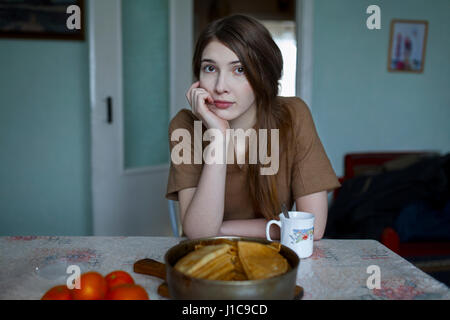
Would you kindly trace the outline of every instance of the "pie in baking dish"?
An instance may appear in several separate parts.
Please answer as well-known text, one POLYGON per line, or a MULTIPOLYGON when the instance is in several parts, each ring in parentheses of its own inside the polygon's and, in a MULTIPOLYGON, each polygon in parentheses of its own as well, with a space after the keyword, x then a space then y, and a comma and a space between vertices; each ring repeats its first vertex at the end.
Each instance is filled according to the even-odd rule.
POLYGON ((287 260, 279 253, 281 246, 279 243, 264 244, 258 242, 246 241, 233 241, 225 239, 221 239, 212 244, 198 244, 193 251, 189 253, 178 261, 175 266, 175 269, 189 276, 199 278, 214 280, 225 280, 229 281, 252 280, 263 279, 273 277, 284 273, 289 270, 289 265, 287 260))

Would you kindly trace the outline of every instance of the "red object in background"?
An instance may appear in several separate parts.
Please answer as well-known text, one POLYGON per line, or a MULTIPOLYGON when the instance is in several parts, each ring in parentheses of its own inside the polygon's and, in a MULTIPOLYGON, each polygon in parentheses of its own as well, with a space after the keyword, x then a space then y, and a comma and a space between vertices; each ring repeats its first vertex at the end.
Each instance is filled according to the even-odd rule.
MULTIPOLYGON (((443 256, 450 255, 450 242, 414 242, 402 243, 397 232, 390 226, 387 225, 380 236, 380 242, 391 250, 403 257, 408 258, 412 257, 435 256, 443 256)), ((342 183, 347 180, 355 177, 355 169, 359 166, 380 166, 389 161, 405 156, 423 155, 424 156, 434 154, 434 152, 423 152, 416 151, 412 152, 379 152, 357 153, 350 153, 345 155, 344 160, 344 177, 339 178, 339 182, 342 183)), ((333 192, 333 198, 336 199, 339 193, 339 188, 333 192)))
POLYGON ((345 174, 344 179, 346 180, 355 177, 355 168, 365 165, 370 166, 380 166, 389 161, 394 160, 400 157, 409 156, 418 156, 423 155, 434 154, 431 152, 376 152, 372 153, 354 153, 346 154, 344 159, 345 167, 345 174))
POLYGON ((400 240, 398 235, 396 231, 392 228, 388 227, 383 230, 380 241, 391 250, 398 254, 400 254, 400 240))
MULTIPOLYGON (((349 153, 344 156, 344 176, 339 178, 339 182, 342 184, 344 181, 355 177, 356 174, 355 169, 359 167, 366 166, 371 166, 373 167, 380 166, 389 161, 394 160, 400 157, 407 156, 420 155, 433 154, 430 152, 369 152, 367 153, 349 153)), ((333 197, 335 200, 339 192, 339 188, 334 190, 333 197)))

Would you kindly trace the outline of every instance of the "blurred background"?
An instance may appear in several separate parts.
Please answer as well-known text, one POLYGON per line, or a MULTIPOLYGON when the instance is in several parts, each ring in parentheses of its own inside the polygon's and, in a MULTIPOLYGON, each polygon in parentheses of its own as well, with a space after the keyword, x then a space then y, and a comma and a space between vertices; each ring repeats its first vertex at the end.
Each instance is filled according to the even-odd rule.
POLYGON ((373 238, 381 241, 400 254, 418 256, 418 249, 401 247, 405 242, 423 243, 422 256, 436 255, 448 262, 449 255, 448 154, 450 147, 450 19, 450 1, 446 0, 339 0, 262 0, 258 1, 218 0, 93 0, 77 1, 0 1, 0 235, 142 235, 171 236, 172 232, 165 192, 170 158, 168 147, 168 123, 181 108, 189 108, 184 96, 192 81, 191 60, 195 41, 203 28, 212 20, 235 13, 243 13, 258 19, 269 29, 283 53, 284 65, 281 95, 301 97, 310 107, 319 135, 343 187, 330 196, 330 217, 326 236, 337 238, 373 238), (423 69, 419 72, 388 71, 391 23, 395 19, 427 21, 427 31, 423 69), (81 7, 82 26, 77 35, 50 33, 53 20, 49 13, 59 11, 59 18, 69 16, 64 10, 71 3, 81 7), (381 10, 381 29, 368 30, 366 8, 375 3, 381 10), (401 183, 401 196, 392 191, 387 199, 380 196, 379 190, 398 190, 401 183), (372 204, 391 203, 393 198, 405 200, 382 208, 372 204), (424 211, 428 218, 434 213, 432 222, 423 219, 424 211), (415 179, 417 173, 424 173, 420 179, 415 179), (430 253, 431 246, 440 250, 430 253), (365 198, 351 196, 364 194, 365 198))

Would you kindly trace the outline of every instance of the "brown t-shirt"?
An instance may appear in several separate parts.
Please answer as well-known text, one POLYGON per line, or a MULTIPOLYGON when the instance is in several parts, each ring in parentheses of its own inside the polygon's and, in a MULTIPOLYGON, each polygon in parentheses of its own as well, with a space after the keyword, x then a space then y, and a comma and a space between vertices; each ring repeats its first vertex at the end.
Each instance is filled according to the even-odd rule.
MULTIPOLYGON (((280 154, 279 168, 276 175, 277 185, 277 191, 280 203, 286 203, 291 208, 298 197, 326 190, 330 191, 340 186, 339 182, 319 138, 309 109, 303 100, 297 97, 278 97, 280 104, 286 106, 292 116, 293 134, 293 140, 284 154, 280 154)), ((191 164, 175 164, 171 161, 166 198, 178 201, 178 191, 187 188, 197 187, 202 169, 203 164, 194 164, 194 121, 200 121, 190 110, 183 109, 171 120, 169 128, 169 135, 170 151, 182 141, 171 141, 172 132, 176 129, 181 128, 187 129, 191 136, 191 164)), ((227 164, 224 213, 224 220, 261 218, 262 214, 253 209, 247 180, 248 162, 248 154, 246 163, 241 168, 236 162, 236 157, 233 164, 227 164)), ((208 144, 202 143, 202 147, 196 149, 198 158, 202 158, 200 152, 208 144)))

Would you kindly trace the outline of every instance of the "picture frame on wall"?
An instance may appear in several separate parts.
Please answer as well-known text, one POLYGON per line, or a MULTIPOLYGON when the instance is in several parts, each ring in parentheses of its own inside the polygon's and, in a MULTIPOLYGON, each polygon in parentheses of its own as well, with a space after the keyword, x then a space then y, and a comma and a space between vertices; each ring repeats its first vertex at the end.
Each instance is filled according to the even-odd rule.
POLYGON ((73 40, 85 40, 84 21, 84 0, 48 0, 44 1, 26 0, 0 0, 0 38, 42 39, 73 40), (80 29, 68 29, 67 22, 72 15, 72 11, 67 12, 68 7, 74 5, 78 6, 80 15, 80 29))
POLYGON ((427 41, 428 23, 427 21, 419 20, 409 20, 395 19, 391 21, 389 50, 388 57, 388 72, 407 72, 422 73, 424 69, 426 46, 427 41))

